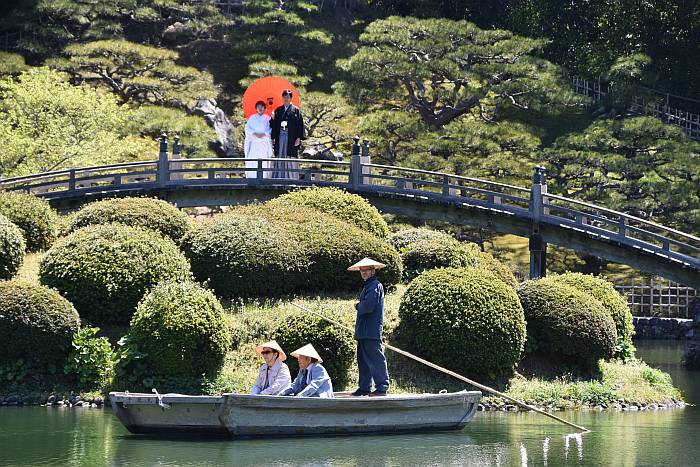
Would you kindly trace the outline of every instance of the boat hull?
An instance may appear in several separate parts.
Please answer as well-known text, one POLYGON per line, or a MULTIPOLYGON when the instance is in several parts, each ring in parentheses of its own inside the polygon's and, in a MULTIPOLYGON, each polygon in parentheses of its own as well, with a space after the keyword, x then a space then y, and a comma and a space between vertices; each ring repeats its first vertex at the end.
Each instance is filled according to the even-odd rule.
POLYGON ((228 431, 220 422, 220 416, 223 405, 223 396, 191 396, 175 394, 164 394, 160 399, 154 395, 144 394, 110 393, 110 399, 113 410, 121 422, 133 434, 179 434, 228 435, 228 431))
POLYGON ((462 429, 475 414, 481 395, 478 391, 463 391, 458 393, 386 396, 382 397, 350 397, 341 394, 335 398, 305 398, 233 394, 213 397, 209 396, 164 395, 160 398, 146 394, 111 393, 110 398, 116 414, 129 431, 139 434, 150 433, 170 434, 189 433, 228 435, 234 438, 389 433, 462 429))

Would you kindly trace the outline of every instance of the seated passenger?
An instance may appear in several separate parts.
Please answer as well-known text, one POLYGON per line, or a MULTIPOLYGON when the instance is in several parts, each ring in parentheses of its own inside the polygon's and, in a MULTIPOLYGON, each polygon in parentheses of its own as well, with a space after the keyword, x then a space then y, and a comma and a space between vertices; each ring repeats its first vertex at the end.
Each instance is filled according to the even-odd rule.
POLYGON ((294 395, 298 397, 313 397, 332 398, 334 397, 332 384, 327 372, 324 367, 320 364, 323 361, 311 344, 308 344, 290 354, 298 359, 300 369, 298 374, 291 386, 286 389, 281 395, 287 396, 294 395))
POLYGON ((291 385, 291 376, 288 366, 283 362, 287 357, 277 342, 273 340, 256 347, 256 351, 261 354, 265 362, 259 369, 259 375, 251 391, 251 394, 270 395, 278 395, 291 385))

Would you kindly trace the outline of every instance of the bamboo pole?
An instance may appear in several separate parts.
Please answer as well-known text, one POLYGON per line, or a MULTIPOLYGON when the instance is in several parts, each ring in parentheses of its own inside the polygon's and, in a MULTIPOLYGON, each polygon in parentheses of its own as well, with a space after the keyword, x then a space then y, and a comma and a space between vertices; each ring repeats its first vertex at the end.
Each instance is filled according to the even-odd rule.
MULTIPOLYGON (((460 380, 489 393, 499 396, 509 401, 522 408, 539 413, 583 432, 591 432, 587 428, 577 425, 562 418, 513 398, 497 390, 479 383, 454 372, 389 344, 384 343, 385 347, 391 350, 414 360, 434 369, 460 380)), ((335 320, 329 318, 317 312, 293 302, 292 305, 302 310, 315 315, 332 324, 349 332, 354 333, 352 329, 335 320)))

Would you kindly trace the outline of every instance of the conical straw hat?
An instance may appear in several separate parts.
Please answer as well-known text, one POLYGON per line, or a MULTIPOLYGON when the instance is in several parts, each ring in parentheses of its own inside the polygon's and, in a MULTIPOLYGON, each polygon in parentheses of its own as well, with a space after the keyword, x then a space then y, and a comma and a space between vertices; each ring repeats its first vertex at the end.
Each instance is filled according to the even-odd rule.
POLYGON ((319 362, 323 362, 323 361, 317 352, 311 344, 307 344, 291 353, 292 356, 297 358, 301 355, 315 359, 319 362))
POLYGON ((269 348, 275 350, 279 353, 279 359, 284 362, 287 358, 286 354, 275 340, 271 340, 256 347, 256 352, 260 354, 265 348, 269 348))
POLYGON ((354 264, 348 268, 348 271, 358 271, 362 268, 366 268, 381 269, 387 266, 386 265, 369 258, 365 258, 360 261, 354 264))

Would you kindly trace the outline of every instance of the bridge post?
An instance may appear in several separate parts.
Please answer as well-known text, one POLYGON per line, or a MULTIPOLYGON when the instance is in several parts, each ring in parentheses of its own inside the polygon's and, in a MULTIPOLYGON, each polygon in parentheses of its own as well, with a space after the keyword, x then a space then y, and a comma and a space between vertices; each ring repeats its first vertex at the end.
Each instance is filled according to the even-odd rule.
POLYGON ((359 143, 360 139, 359 137, 353 137, 352 154, 350 181, 353 188, 357 188, 361 185, 362 181, 361 148, 359 143))
POLYGON ((530 278, 533 279, 541 278, 546 276, 546 266, 547 244, 539 233, 532 233, 529 238, 530 262, 530 278))
POLYGON ((167 136, 164 132, 160 138, 160 147, 158 165, 158 172, 157 179, 158 185, 162 187, 166 185, 169 179, 169 172, 168 149, 168 145, 167 136))
POLYGON ((530 279, 536 279, 546 276, 546 258, 547 244, 539 231, 539 223, 541 218, 545 213, 543 195, 547 194, 546 173, 544 167, 538 166, 534 168, 529 207, 530 215, 532 220, 531 229, 531 233, 529 239, 530 263, 530 279))
POLYGON ((76 187, 76 177, 75 168, 72 167, 69 172, 69 177, 68 190, 72 192, 73 191, 75 191, 76 187))
MULTIPOLYGON (((180 142, 180 137, 176 134, 174 137, 174 142, 172 146, 172 159, 174 160, 181 159, 182 146, 180 142)), ((182 179, 182 174, 178 173, 170 175, 170 180, 177 180, 182 179)), ((182 163, 174 163, 171 169, 177 170, 182 168, 182 163)))
MULTIPOLYGON (((362 145, 361 150, 361 164, 371 164, 371 158, 369 150, 369 140, 365 138, 362 145)), ((371 178, 364 176, 365 175, 371 175, 371 168, 362 166, 362 173, 363 175, 362 180, 362 184, 367 185, 371 183, 371 178)))

